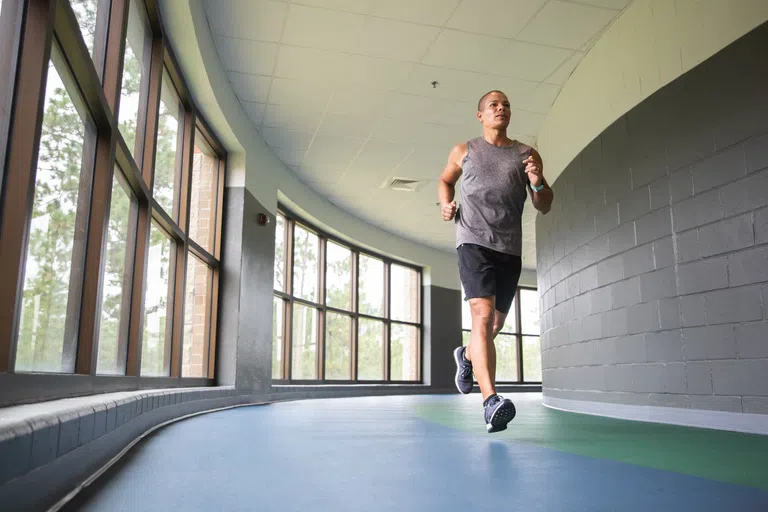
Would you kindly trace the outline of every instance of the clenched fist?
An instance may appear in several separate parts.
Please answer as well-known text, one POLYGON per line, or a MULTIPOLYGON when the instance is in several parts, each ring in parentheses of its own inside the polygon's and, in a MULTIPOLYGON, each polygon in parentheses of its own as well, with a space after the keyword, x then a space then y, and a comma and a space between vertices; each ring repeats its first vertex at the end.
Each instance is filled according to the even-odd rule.
POLYGON ((444 221, 448 221, 452 220, 455 216, 457 209, 456 201, 452 201, 452 202, 442 205, 441 209, 442 217, 444 221))

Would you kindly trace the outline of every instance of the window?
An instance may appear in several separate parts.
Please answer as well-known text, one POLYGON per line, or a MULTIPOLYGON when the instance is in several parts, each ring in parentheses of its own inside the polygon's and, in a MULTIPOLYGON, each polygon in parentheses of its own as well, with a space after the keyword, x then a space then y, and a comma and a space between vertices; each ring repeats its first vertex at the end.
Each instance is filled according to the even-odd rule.
POLYGON ((170 338, 171 325, 168 305, 171 299, 171 262, 172 242, 168 234, 153 221, 150 231, 150 241, 147 268, 147 283, 144 300, 144 329, 141 362, 141 375, 154 376, 169 375, 170 338))
POLYGON ((127 351, 128 316, 130 305, 130 289, 132 264, 131 259, 133 255, 138 204, 133 193, 128 186, 120 168, 116 166, 113 177, 105 255, 100 326, 98 342, 97 374, 125 375, 127 351))
MULTIPOLYGON (((222 213, 226 152, 197 110, 162 30, 157 2, 130 0, 119 10, 108 0, 61 0, 50 16, 24 15, 22 0, 0 0, 0 162, 8 162, 15 172, 0 176, 3 185, 0 220, 0 264, 5 279, 19 285, 0 288, 0 373, 11 386, 0 397, 0 407, 29 399, 29 388, 46 389, 46 399, 78 395, 94 389, 112 391, 154 387, 212 385, 215 381, 216 338, 222 213), (11 95, 17 67, 26 84, 11 95)), ((318 351, 318 322, 307 330, 308 349, 318 351)), ((290 316, 282 314, 277 336, 291 333, 290 316)), ((275 355, 284 361, 286 351, 275 355)))
POLYGON ((82 100, 58 45, 53 44, 45 94, 45 101, 27 249, 20 322, 15 369, 20 372, 74 372, 75 365, 79 296, 84 264, 84 241, 77 234, 86 230, 87 213, 84 207, 89 201, 95 127, 82 100))
MULTIPOLYGON (((539 339, 539 309, 538 294, 535 289, 519 287, 502 329, 495 340, 497 359, 496 381, 502 383, 540 383, 542 378, 541 367, 541 355, 539 339)), ((464 346, 469 344, 472 325, 471 311, 468 302, 463 300, 464 291, 462 288, 462 338, 464 346)))
POLYGON ((21 0, 0 0, 0 187, 3 182, 5 151, 8 133, 8 126, 11 110, 13 86, 15 75, 19 31, 21 26, 19 19, 22 13, 21 0))
POLYGON ((159 114, 157 128, 157 142, 154 173, 154 181, 153 196, 159 205, 169 216, 178 221, 178 202, 177 171, 181 166, 179 149, 182 145, 181 136, 180 121, 183 117, 183 109, 174 86, 166 69, 163 74, 159 114))
POLYGON ((142 0, 130 0, 128 16, 128 23, 125 44, 121 95, 119 109, 119 128, 127 146, 139 167, 142 165, 141 156, 143 145, 143 128, 145 119, 146 103, 146 92, 149 82, 149 68, 151 57, 151 32, 145 6, 142 0))
POLYGON ((348 383, 421 382, 422 323, 421 316, 421 269, 365 251, 333 238, 286 211, 277 215, 275 238, 275 265, 273 323, 273 379, 286 382, 306 381, 348 383), (291 318, 290 326, 286 325, 285 318, 291 318), (284 359, 287 353, 290 358, 287 365, 284 359))

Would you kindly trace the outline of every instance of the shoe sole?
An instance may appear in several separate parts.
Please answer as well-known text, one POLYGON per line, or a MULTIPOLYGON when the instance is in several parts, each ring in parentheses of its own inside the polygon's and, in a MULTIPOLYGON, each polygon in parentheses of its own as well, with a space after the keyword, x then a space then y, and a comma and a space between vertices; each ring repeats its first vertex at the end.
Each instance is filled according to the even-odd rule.
POLYGON ((488 433, 493 433, 503 431, 507 429, 507 425, 516 415, 516 410, 514 404, 511 402, 504 402, 499 405, 492 415, 491 422, 487 424, 487 429, 488 433))
POLYGON ((470 387, 469 391, 463 392, 459 384, 460 371, 461 367, 459 357, 459 353, 462 347, 457 347, 453 353, 456 366, 455 385, 458 391, 462 394, 467 394, 471 393, 473 386, 470 387))

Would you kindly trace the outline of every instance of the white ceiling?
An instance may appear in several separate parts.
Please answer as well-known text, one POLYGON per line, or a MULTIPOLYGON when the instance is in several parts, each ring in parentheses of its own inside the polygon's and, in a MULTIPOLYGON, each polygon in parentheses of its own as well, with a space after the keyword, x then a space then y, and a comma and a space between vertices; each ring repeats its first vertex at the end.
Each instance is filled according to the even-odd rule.
MULTIPOLYGON (((301 180, 342 209, 390 232, 439 249, 453 251, 455 232, 452 224, 441 221, 435 185, 452 146, 482 133, 475 115, 478 98, 491 89, 505 90, 514 108, 508 136, 535 145, 537 132, 564 83, 588 50, 631 0, 226 0, 205 0, 205 9, 221 61, 246 112, 269 146, 301 180), (422 181, 415 192, 404 192, 381 187, 394 176, 422 181)), ((524 267, 535 269, 534 210, 528 202, 524 216, 524 267)))

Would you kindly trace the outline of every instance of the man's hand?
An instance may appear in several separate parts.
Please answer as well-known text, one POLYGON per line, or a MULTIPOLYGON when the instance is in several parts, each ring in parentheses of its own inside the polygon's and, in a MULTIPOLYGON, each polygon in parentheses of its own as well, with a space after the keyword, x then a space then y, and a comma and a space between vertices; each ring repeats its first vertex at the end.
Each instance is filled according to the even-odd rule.
POLYGON ((540 160, 531 155, 523 162, 526 166, 525 172, 528 174, 529 180, 532 186, 536 187, 540 186, 543 180, 542 163, 540 160))
POLYGON ((444 221, 448 221, 452 220, 455 216, 457 208, 456 201, 454 200, 449 203, 443 204, 441 209, 442 217, 444 221))

